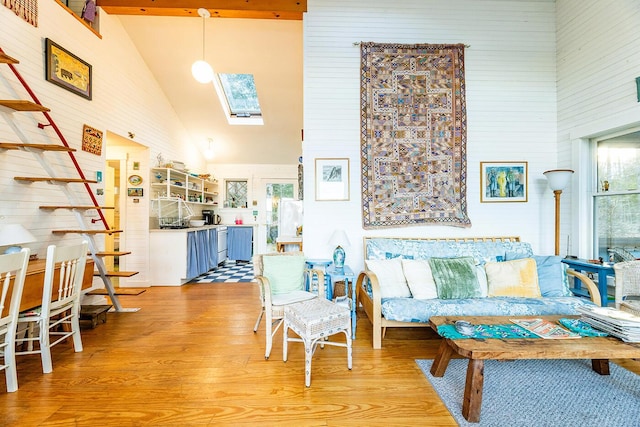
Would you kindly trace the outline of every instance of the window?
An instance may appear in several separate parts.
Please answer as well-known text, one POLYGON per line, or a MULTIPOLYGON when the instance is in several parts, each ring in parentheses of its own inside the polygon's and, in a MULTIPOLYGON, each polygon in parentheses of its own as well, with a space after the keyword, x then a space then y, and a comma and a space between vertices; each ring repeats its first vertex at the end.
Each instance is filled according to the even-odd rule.
POLYGON ((621 261, 627 256, 640 257, 640 131, 613 138, 597 141, 597 189, 594 193, 595 245, 595 256, 607 260, 611 259, 616 262, 621 261))
POLYGON ((247 208, 247 190, 248 186, 246 180, 241 181, 233 180, 226 180, 226 198, 224 203, 224 207, 233 208, 247 208))
POLYGON ((214 85, 230 124, 245 124, 250 125, 263 124, 262 113, 259 102, 253 74, 217 74, 217 79, 214 79, 214 85))

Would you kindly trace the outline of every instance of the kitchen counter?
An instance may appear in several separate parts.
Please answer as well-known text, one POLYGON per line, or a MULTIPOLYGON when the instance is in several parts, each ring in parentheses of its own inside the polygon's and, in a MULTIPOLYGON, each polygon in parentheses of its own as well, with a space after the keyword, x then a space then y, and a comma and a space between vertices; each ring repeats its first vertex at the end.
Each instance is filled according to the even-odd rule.
POLYGON ((207 225, 199 227, 177 228, 150 229, 150 232, 186 232, 197 231, 205 229, 214 229, 220 227, 255 227, 259 224, 219 224, 217 225, 207 225))

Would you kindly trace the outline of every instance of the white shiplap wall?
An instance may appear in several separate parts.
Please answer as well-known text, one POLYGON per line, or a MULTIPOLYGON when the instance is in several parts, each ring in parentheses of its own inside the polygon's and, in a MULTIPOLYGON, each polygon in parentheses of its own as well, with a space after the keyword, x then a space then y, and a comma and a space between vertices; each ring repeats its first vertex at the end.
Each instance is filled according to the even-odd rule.
MULTIPOLYGON (((185 159, 194 169, 207 170, 200 153, 190 142, 174 111, 117 19, 106 14, 101 17, 101 38, 97 37, 54 1, 39 1, 39 24, 37 28, 27 24, 5 7, 0 6, 0 46, 6 53, 21 61, 17 68, 43 104, 51 109, 51 115, 72 147, 77 149, 76 156, 87 177, 94 178, 96 171, 105 169, 105 149, 100 157, 79 150, 83 124, 124 136, 131 132, 135 134, 135 143, 149 147, 148 158, 140 159, 142 169, 154 162, 159 151, 167 158, 185 159), (93 100, 89 101, 44 80, 44 38, 49 38, 89 63, 93 66, 93 100)), ((62 193, 43 183, 21 184, 13 180, 13 176, 30 175, 43 176, 38 164, 30 154, 13 151, 0 152, 0 223, 21 223, 28 227, 38 239, 38 243, 28 245, 43 258, 48 244, 79 239, 77 235, 58 237, 51 234, 53 228, 78 228, 75 217, 67 211, 45 212, 38 209, 39 204, 69 204, 62 193)), ((140 287, 148 283, 148 256, 148 197, 143 197, 140 204, 127 206, 135 211, 127 225, 126 248, 134 253, 122 260, 121 269, 137 270, 141 273, 130 280, 140 287)), ((6 65, 0 65, 0 99, 25 99, 26 95, 16 82, 6 65)), ((49 128, 42 132, 36 126, 36 116, 15 114, 15 119, 20 122, 33 142, 57 142, 49 128)), ((60 176, 75 176, 74 169, 63 170, 71 162, 61 153, 48 153, 45 158, 56 167, 60 176)), ((16 141, 16 137, 4 120, 0 120, 0 141, 16 141)), ((87 204, 89 199, 81 186, 72 186, 78 193, 78 203, 87 204)))
POLYGON ((563 228, 571 231, 574 253, 583 257, 592 257, 590 236, 592 232, 590 220, 592 184, 590 172, 589 138, 640 126, 640 104, 637 98, 635 78, 640 76, 640 3, 636 0, 557 0, 558 33, 557 37, 558 51, 558 127, 559 159, 561 166, 572 166, 576 171, 576 179, 572 180, 571 216, 563 216, 563 228))
POLYGON ((553 253, 553 197, 541 172, 556 166, 556 82, 555 3, 551 1, 417 0, 309 0, 304 23, 304 88, 305 127, 304 155, 305 177, 305 253, 313 258, 329 257, 333 249, 326 242, 334 228, 345 228, 351 241, 346 260, 356 271, 362 268, 362 235, 415 236, 456 236, 519 235, 541 253, 553 253), (472 223, 470 229, 436 226, 373 230, 363 230, 361 215, 359 155, 360 134, 359 103, 360 49, 353 43, 363 41, 410 43, 463 43, 471 46, 465 52, 468 127, 467 188, 468 213, 472 223), (479 161, 529 161, 529 203, 480 204, 479 161), (314 157, 349 157, 351 170, 350 182, 351 198, 349 202, 315 202, 314 197, 314 157))

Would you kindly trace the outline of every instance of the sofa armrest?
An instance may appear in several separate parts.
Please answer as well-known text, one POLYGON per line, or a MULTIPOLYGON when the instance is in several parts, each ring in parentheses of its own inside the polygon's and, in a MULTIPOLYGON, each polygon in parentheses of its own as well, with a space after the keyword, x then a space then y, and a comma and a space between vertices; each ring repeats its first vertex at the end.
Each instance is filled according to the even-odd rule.
POLYGON ((359 274, 356 283, 356 297, 357 301, 363 308, 373 327, 373 332, 372 336, 374 349, 381 349, 383 332, 382 325, 381 298, 380 285, 376 274, 371 271, 364 271, 359 274), (369 284, 371 291, 371 296, 364 287, 369 284))
POLYGON ((601 296, 597 286, 595 284, 588 276, 582 273, 576 271, 572 269, 567 269, 567 273, 569 276, 573 276, 578 279, 579 279, 583 286, 585 285, 589 293, 591 301, 596 305, 601 306, 601 296))

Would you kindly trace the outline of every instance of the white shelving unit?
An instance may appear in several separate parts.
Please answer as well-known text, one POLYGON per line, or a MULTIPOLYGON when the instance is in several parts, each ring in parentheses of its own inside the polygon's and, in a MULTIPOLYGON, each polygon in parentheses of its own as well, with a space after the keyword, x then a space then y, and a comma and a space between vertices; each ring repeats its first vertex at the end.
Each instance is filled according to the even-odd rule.
POLYGON ((210 181, 194 176, 189 173, 169 168, 151 168, 151 184, 152 198, 156 199, 170 197, 177 197, 189 203, 218 207, 218 185, 217 180, 210 181))

